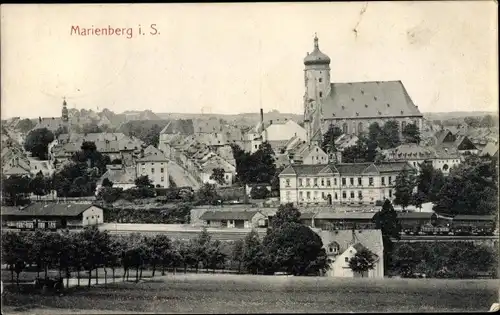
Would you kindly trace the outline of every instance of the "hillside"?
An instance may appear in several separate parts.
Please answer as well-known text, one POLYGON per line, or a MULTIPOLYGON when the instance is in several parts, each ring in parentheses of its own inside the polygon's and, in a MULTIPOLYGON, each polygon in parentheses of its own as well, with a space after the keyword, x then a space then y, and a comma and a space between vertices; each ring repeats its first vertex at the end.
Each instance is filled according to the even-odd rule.
POLYGON ((423 114, 425 119, 432 120, 439 120, 458 119, 462 119, 466 117, 482 117, 480 116, 490 115, 498 117, 498 112, 473 111, 467 112, 462 112, 458 111, 456 112, 424 112, 423 114))

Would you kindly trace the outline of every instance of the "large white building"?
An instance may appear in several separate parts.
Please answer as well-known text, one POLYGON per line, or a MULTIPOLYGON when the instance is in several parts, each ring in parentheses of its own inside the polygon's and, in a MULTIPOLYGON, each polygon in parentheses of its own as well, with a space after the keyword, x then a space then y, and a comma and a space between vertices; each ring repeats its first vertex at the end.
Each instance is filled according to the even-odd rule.
POLYGON ((355 204, 374 204, 378 201, 382 201, 386 199, 393 200, 395 180, 398 174, 404 169, 414 170, 408 162, 399 162, 361 163, 346 163, 306 165, 291 165, 284 169, 280 175, 280 202, 302 205, 355 204))
POLYGON ((169 188, 169 179, 167 166, 168 164, 168 159, 162 154, 151 154, 136 160, 136 177, 147 176, 151 180, 152 184, 156 187, 169 188))

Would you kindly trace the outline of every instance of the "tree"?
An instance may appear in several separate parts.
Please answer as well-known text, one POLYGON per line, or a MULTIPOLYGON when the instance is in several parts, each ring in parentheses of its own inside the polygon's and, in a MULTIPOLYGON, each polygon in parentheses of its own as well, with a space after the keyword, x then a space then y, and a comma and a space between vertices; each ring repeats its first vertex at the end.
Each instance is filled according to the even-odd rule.
POLYGON ((99 177, 107 171, 107 165, 111 164, 110 156, 105 155, 98 151, 94 142, 86 141, 82 143, 80 151, 75 153, 71 160, 77 163, 86 163, 90 169, 97 168, 98 170, 97 174, 94 175, 97 177, 99 177))
POLYGON ((264 199, 268 198, 271 192, 268 189, 265 185, 255 185, 251 190, 251 198, 254 199, 264 199))
POLYGON ((97 124, 93 123, 88 123, 90 124, 85 124, 82 128, 82 133, 86 134, 93 133, 100 133, 104 132, 97 124))
POLYGON ((420 131, 418 126, 414 123, 406 125, 403 129, 402 132, 403 137, 407 143, 414 143, 419 144, 421 140, 420 131))
POLYGON ((301 214, 299 210, 291 203, 286 203, 288 204, 283 204, 279 206, 278 210, 271 220, 271 225, 272 229, 279 229, 287 223, 300 223, 300 218, 301 214))
POLYGON ((376 148, 377 150, 377 143, 367 138, 360 137, 356 143, 356 145, 345 148, 342 154, 342 158, 343 162, 348 163, 374 162, 377 153, 376 148))
POLYGON ((35 127, 35 123, 30 119, 27 118, 20 120, 16 126, 16 129, 20 131, 20 132, 27 133, 35 127))
POLYGON ((497 126, 498 124, 498 116, 495 120, 492 115, 486 115, 481 119, 480 126, 483 127, 489 128, 497 126))
POLYGON ((342 136, 342 130, 338 127, 332 124, 329 127, 329 128, 325 134, 323 136, 323 140, 321 146, 322 150, 325 152, 329 152, 331 147, 335 148, 335 139, 337 139, 341 134, 342 136))
POLYGON ((134 184, 138 187, 140 188, 145 187, 152 187, 152 183, 148 176, 149 175, 143 175, 145 176, 140 176, 135 179, 134 184))
POLYGON ((396 176, 395 182, 395 195, 394 204, 401 205, 404 210, 409 204, 412 200, 413 191, 415 186, 415 179, 412 170, 404 169, 396 176))
POLYGON ((29 184, 29 190, 33 193, 38 196, 43 196, 47 195, 50 191, 50 186, 49 188, 48 182, 43 175, 41 171, 33 178, 32 178, 29 184))
POLYGON ((277 168, 276 167, 276 171, 271 182, 271 190, 272 196, 277 197, 281 196, 280 195, 280 181, 279 176, 284 169, 284 167, 282 166, 277 168))
POLYGON ((252 229, 252 231, 248 233, 244 240, 243 247, 242 260, 245 268, 249 273, 256 274, 262 266, 263 249, 258 235, 256 231, 252 229))
POLYGON ((170 258, 172 244, 170 239, 166 235, 162 234, 158 234, 153 237, 147 238, 146 241, 147 246, 150 252, 150 264, 152 268, 152 276, 154 277, 157 265, 162 265, 162 275, 164 275, 164 271, 169 262, 170 258))
POLYGON ((205 258, 203 262, 204 266, 208 271, 209 267, 211 269, 215 272, 215 269, 219 268, 225 264, 226 259, 226 255, 222 250, 222 246, 220 241, 219 240, 215 240, 210 242, 208 247, 206 249, 206 254, 205 258))
POLYGON ((46 128, 40 128, 38 129, 34 129, 29 132, 26 138, 24 145, 25 150, 31 152, 33 157, 37 157, 41 160, 48 160, 48 146, 54 139, 54 135, 51 131, 46 128))
POLYGON ((6 204, 13 206, 21 205, 28 202, 28 195, 30 191, 30 179, 27 177, 16 175, 11 176, 2 180, 2 192, 5 199, 6 204))
POLYGON ((497 171, 498 165, 496 161, 490 159, 474 156, 470 156, 462 163, 458 167, 452 168, 442 187, 436 197, 434 208, 435 211, 441 214, 456 215, 460 214, 477 215, 484 215, 495 214, 498 210, 498 180, 497 171))
POLYGON ((379 140, 379 144, 382 149, 393 148, 394 148, 400 145, 399 130, 399 125, 397 121, 391 120, 392 121, 387 121, 384 125, 382 129, 382 142, 381 144, 379 140))
POLYGON ((161 127, 157 124, 153 124, 153 125, 148 131, 143 138, 144 139, 140 138, 142 140, 148 145, 155 146, 153 147, 158 147, 159 141, 159 135, 163 128, 161 127))
POLYGON ((218 193, 215 187, 215 185, 207 183, 204 183, 200 188, 197 192, 196 191, 195 197, 197 204, 203 204, 216 205, 222 202, 221 197, 218 193))
POLYGON ((327 256, 319 235, 305 225, 297 223, 286 223, 279 228, 271 230, 265 237, 263 241, 265 255, 271 264, 270 269, 274 271, 278 271, 282 270, 294 275, 306 275, 310 273, 316 273, 324 271, 327 269, 326 261, 324 266, 318 265, 318 256, 327 256))
POLYGON ((109 178, 104 178, 101 185, 103 186, 101 187, 111 187, 113 186, 113 182, 108 179, 109 178))
POLYGON ((376 228, 381 230, 384 248, 384 268, 386 268, 389 264, 390 255, 392 251, 392 243, 391 238, 400 239, 401 226, 397 217, 397 214, 392 205, 390 201, 386 199, 383 204, 381 210, 377 212, 375 216, 376 228))
POLYGON ((213 180, 220 185, 222 185, 226 184, 225 177, 225 172, 223 168, 214 168, 210 177, 211 180, 213 180))
POLYGON ((364 247, 359 251, 357 251, 355 255, 349 260, 349 268, 355 273, 359 273, 363 276, 364 273, 375 268, 375 259, 373 253, 369 250, 364 247))
POLYGON ((412 195, 411 200, 411 204, 415 205, 417 208, 421 209, 423 203, 427 202, 428 198, 423 192, 419 191, 418 191, 412 195))
POLYGON ((252 183, 270 183, 276 172, 276 168, 274 156, 274 152, 271 146, 268 142, 263 142, 259 148, 252 156, 251 174, 253 175, 250 179, 252 183))
POLYGON ((232 261, 237 262, 238 264, 238 273, 242 272, 241 271, 241 267, 244 260, 244 255, 243 257, 244 251, 244 240, 238 239, 234 244, 232 252, 232 261))

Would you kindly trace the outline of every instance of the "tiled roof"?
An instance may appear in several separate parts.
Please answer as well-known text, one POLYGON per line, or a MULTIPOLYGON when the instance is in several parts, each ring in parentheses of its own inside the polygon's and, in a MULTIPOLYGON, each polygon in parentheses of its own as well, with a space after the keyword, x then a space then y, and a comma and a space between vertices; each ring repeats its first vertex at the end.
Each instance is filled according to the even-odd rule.
POLYGON ((273 150, 276 151, 280 151, 278 150, 282 149, 286 148, 286 143, 287 145, 288 140, 270 140, 268 142, 273 150))
POLYGON ((406 117, 411 116, 418 117, 422 117, 422 115, 409 96, 401 81, 384 81, 380 82, 365 82, 343 83, 331 83, 331 92, 323 103, 323 115, 324 119, 355 118, 397 117, 406 117))
POLYGON ((481 155, 485 155, 488 154, 491 156, 493 156, 498 153, 499 145, 493 142, 488 142, 488 144, 482 149, 481 154, 481 155))
POLYGON ((160 133, 161 134, 175 134, 190 135, 194 134, 194 131, 193 120, 190 119, 186 120, 178 119, 180 120, 172 120, 168 123, 167 124, 160 133))
POLYGON ((13 166, 15 167, 11 167, 6 170, 3 170, 3 174, 8 175, 26 175, 30 174, 30 171, 18 166, 13 166))
POLYGON ((116 184, 134 184, 134 183, 136 176, 135 172, 135 168, 131 167, 132 168, 120 169, 108 169, 101 177, 98 182, 98 184, 102 184, 102 181, 106 178, 112 182, 116 184))
POLYGON ((383 257, 383 249, 382 234, 380 230, 371 229, 363 230, 358 230, 354 231, 354 236, 352 230, 327 231, 313 228, 312 230, 316 232, 320 236, 324 246, 327 246, 335 241, 339 245, 340 251, 343 252, 356 243, 360 243, 368 249, 373 253, 380 257, 383 257))
POLYGON ((77 204, 55 203, 50 203, 46 204, 42 203, 35 203, 26 207, 21 210, 10 208, 6 209, 5 213, 2 206, 2 215, 32 216, 76 216, 80 214, 92 206, 93 205, 87 204, 77 204))
POLYGON ((405 161, 393 161, 391 162, 382 162, 374 163, 370 162, 366 163, 339 163, 334 165, 332 164, 317 164, 313 165, 295 164, 289 166, 282 171, 279 175, 317 175, 322 173, 326 174, 331 172, 340 174, 341 175, 353 175, 392 172, 398 172, 404 169, 411 169, 411 165, 405 161))
POLYGON ((51 131, 55 132, 58 128, 63 126, 61 118, 57 118, 53 117, 55 118, 42 118, 41 122, 39 121, 35 127, 32 129, 37 129, 46 128, 51 131))
POLYGON ((437 216, 432 212, 398 212, 397 215, 398 219, 426 219, 431 220, 431 218, 437 216))
POLYGON ((200 216, 200 220, 209 220, 213 221, 222 220, 245 220, 249 221, 260 211, 207 211, 200 216))
POLYGON ((153 153, 145 156, 137 160, 138 163, 143 162, 168 162, 168 160, 166 156, 162 153, 156 154, 153 153))
POLYGON ((316 214, 315 219, 321 219, 342 220, 371 220, 375 217, 375 212, 332 212, 331 209, 326 208, 321 210, 316 214))

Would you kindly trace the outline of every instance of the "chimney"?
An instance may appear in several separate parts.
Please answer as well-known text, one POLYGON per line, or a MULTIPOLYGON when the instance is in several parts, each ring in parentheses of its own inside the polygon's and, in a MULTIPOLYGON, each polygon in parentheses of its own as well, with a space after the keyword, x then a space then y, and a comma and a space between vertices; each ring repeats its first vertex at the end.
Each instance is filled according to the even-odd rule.
POLYGON ((261 107, 260 112, 260 119, 262 125, 264 123, 264 119, 263 110, 261 107))
POLYGON ((43 122, 42 121, 41 117, 39 115, 39 123, 43 122))

